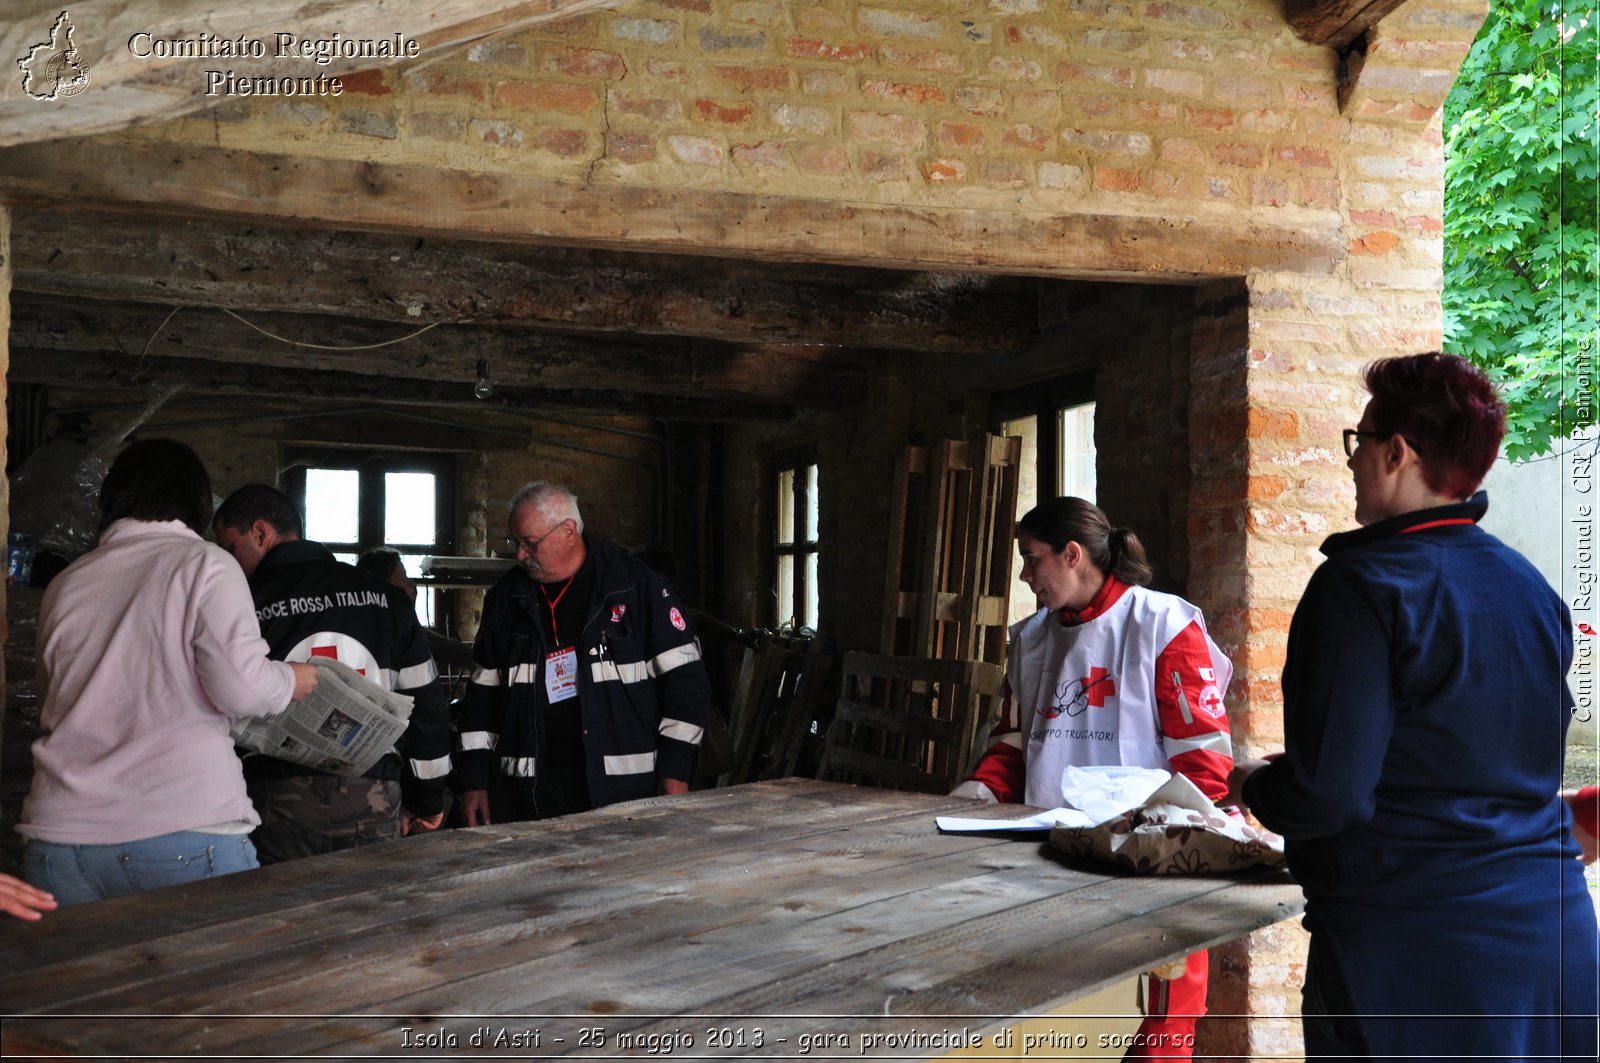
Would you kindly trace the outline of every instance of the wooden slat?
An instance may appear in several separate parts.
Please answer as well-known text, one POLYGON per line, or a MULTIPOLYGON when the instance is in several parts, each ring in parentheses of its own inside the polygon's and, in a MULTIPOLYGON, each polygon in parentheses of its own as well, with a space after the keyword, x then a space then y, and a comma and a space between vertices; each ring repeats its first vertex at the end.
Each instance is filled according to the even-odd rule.
POLYGON ((825 651, 823 639, 819 636, 808 640, 804 657, 777 740, 771 752, 771 777, 785 777, 795 773, 809 731, 809 724, 818 717, 829 687, 832 655, 825 651))
POLYGON ((931 774, 903 761, 845 747, 831 749, 830 754, 833 770, 844 777, 865 776, 880 785, 889 785, 899 789, 932 794, 948 792, 950 786, 947 779, 931 774))
POLYGON ((959 737, 960 727, 956 721, 926 716, 918 716, 899 709, 884 708, 856 701, 842 700, 837 703, 835 719, 853 724, 871 726, 928 740, 953 741, 959 737))

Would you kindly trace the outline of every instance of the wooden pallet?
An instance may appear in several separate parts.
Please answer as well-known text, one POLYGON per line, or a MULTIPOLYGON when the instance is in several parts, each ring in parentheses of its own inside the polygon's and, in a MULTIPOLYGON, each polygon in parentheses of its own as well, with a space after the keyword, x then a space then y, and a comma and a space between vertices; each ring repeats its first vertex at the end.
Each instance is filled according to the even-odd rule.
POLYGON ((886 654, 937 659, 977 659, 1000 663, 1003 659, 1013 551, 1012 533, 1020 473, 1021 439, 987 435, 976 445, 960 440, 944 440, 931 447, 908 446, 898 461, 893 485, 882 648, 886 654))
POLYGON ((988 732, 988 721, 996 711, 1004 673, 996 663, 967 660, 936 660, 850 653, 844 659, 842 688, 818 777, 822 779, 945 794, 966 776, 988 732))
POLYGON ((717 780, 720 786, 793 775, 798 765, 811 724, 828 695, 828 674, 833 660, 820 637, 792 637, 763 632, 757 645, 746 648, 731 712, 733 767, 717 780))

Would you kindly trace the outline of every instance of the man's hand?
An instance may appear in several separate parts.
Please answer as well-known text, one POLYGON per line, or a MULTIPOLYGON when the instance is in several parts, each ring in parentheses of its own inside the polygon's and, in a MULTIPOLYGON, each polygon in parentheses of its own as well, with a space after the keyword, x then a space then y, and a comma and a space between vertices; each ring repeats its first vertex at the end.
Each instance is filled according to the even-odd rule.
POLYGON ((51 894, 9 875, 0 873, 0 910, 26 921, 38 921, 44 912, 56 909, 58 904, 51 894))
POLYGON ((400 819, 402 837, 406 836, 434 831, 442 825, 444 815, 442 811, 430 817, 423 817, 417 816, 402 808, 400 819))
POLYGON ((310 664, 299 662, 290 662, 290 666, 293 670, 295 680, 291 700, 296 701, 302 700, 312 692, 317 684, 318 676, 318 668, 310 664))
POLYGON ((472 827, 490 824, 489 800, 487 790, 466 790, 461 796, 461 803, 466 827, 472 827))
POLYGON ((689 793, 689 784, 685 781, 663 777, 659 784, 659 795, 680 795, 689 793))

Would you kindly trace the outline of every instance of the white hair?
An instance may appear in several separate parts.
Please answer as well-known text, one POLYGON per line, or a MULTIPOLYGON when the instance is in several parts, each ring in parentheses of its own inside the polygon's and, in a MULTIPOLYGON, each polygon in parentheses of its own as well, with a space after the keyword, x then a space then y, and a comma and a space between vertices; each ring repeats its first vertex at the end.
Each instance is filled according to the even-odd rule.
POLYGON ((513 518, 521 508, 532 507, 549 523, 553 525, 567 519, 573 519, 577 531, 581 534, 584 529, 584 522, 580 512, 576 495, 564 486, 546 481, 535 481, 522 486, 512 497, 509 508, 509 516, 513 518))

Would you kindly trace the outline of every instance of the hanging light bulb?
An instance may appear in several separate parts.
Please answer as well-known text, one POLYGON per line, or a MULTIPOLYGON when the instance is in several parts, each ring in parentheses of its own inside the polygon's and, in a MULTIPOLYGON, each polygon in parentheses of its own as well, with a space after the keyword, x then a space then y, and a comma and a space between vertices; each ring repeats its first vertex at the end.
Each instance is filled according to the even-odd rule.
POLYGON ((492 397, 494 393, 494 383, 489 374, 489 367, 487 359, 480 358, 477 363, 477 378, 473 391, 475 397, 481 400, 486 400, 492 397))

